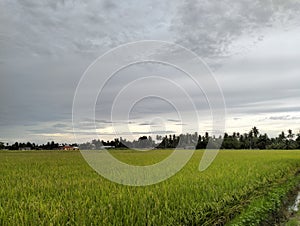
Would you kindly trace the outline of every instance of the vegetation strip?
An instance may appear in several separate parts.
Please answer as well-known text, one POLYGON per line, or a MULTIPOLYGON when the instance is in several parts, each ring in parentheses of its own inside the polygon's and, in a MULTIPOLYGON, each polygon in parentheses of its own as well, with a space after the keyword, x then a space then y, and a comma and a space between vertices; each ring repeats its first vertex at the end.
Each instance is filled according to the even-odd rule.
POLYGON ((281 181, 278 183, 272 184, 269 189, 266 189, 263 196, 259 196, 251 202, 249 206, 238 216, 232 221, 227 224, 228 225, 236 226, 243 225, 279 225, 282 220, 284 220, 283 209, 286 208, 286 204, 290 194, 297 188, 300 182, 300 176, 298 173, 294 177, 290 178, 285 181, 281 181))
POLYGON ((150 136, 142 136, 135 140, 131 141, 121 138, 115 138, 111 141, 97 140, 95 139, 89 142, 79 144, 75 143, 74 144, 56 143, 54 141, 39 145, 34 143, 26 142, 28 143, 22 143, 16 142, 12 144, 0 142, 0 149, 13 150, 75 150, 79 149, 84 150, 118 149, 143 148, 154 149, 152 148, 164 149, 172 149, 176 148, 187 149, 203 149, 207 148, 209 142, 209 148, 234 149, 256 149, 263 150, 267 149, 278 150, 296 150, 300 149, 300 133, 295 134, 290 128, 286 134, 283 130, 277 137, 270 138, 266 133, 261 134, 258 128, 254 127, 247 133, 232 132, 232 134, 224 133, 224 135, 219 137, 211 136, 207 131, 202 135, 196 132, 192 134, 187 133, 178 135, 173 134, 162 136, 160 135, 156 135, 155 139, 150 136))

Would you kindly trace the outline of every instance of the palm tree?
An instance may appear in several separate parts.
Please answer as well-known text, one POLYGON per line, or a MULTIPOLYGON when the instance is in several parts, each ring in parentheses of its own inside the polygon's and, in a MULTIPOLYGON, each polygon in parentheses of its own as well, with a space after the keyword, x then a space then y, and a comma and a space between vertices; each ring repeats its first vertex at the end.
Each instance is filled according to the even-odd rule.
POLYGON ((294 135, 291 129, 289 129, 288 132, 287 138, 292 139, 293 139, 294 135))
POLYGON ((253 127, 252 130, 254 137, 257 137, 259 133, 259 130, 255 127, 253 127))

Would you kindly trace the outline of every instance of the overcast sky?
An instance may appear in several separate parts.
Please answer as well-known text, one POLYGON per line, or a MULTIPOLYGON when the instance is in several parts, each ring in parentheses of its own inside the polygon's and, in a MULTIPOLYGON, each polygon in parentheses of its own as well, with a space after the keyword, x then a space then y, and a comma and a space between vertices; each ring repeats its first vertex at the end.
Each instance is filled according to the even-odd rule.
MULTIPOLYGON (((224 0, 180 0, 166 1, 150 0, 136 1, 91 0, 86 2, 74 0, 0 0, 0 141, 8 142, 19 141, 23 142, 30 141, 41 143, 53 140, 60 142, 73 142, 93 139, 95 128, 89 125, 95 120, 88 117, 82 118, 82 124, 87 126, 75 139, 73 135, 72 118, 72 106, 76 87, 87 68, 93 61, 106 52, 122 44, 143 40, 161 40, 178 44, 194 52, 206 62, 219 84, 224 95, 226 106, 226 131, 247 132, 254 126, 272 136, 290 128, 297 134, 300 129, 300 0, 242 0, 238 1, 224 0)), ((146 63, 127 67, 117 73, 105 86, 95 106, 96 124, 96 131, 100 139, 107 139, 121 136, 130 139, 143 135, 191 132, 199 127, 199 132, 211 131, 211 119, 205 94, 196 88, 185 74, 169 65, 146 63), (148 97, 129 104, 130 89, 139 98, 147 88, 153 87, 153 93, 158 92, 156 97, 148 97), (193 117, 196 110, 200 117, 200 122, 195 127, 193 117), (185 97, 186 92, 182 88, 186 90, 195 104, 191 104, 185 97), (130 106, 130 113, 122 111, 122 105, 130 106), (169 98, 161 99, 160 95, 165 95, 169 98), (113 104, 117 107, 111 112, 113 104)), ((92 83, 103 85, 103 75, 99 74, 100 78, 92 83)), ((89 92, 92 87, 84 91, 89 92)))

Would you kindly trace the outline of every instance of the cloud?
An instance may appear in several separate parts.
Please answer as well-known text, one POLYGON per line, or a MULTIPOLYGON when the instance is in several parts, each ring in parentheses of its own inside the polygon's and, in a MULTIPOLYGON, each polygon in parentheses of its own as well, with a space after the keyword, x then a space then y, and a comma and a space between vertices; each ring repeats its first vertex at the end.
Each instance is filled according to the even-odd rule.
POLYGON ((296 120, 300 120, 300 116, 296 116, 287 115, 283 116, 272 116, 268 118, 271 120, 291 120, 295 121, 296 120))
POLYGON ((139 135, 143 135, 141 134, 148 135, 155 135, 159 134, 157 135, 166 134, 172 134, 177 133, 177 131, 169 130, 156 130, 154 131, 148 131, 150 132, 144 131, 137 131, 125 132, 121 132, 117 134, 113 133, 98 133, 98 135, 101 135, 112 136, 116 137, 116 135, 120 136, 124 136, 139 135))
POLYGON ((58 128, 65 128, 69 126, 69 125, 61 123, 56 123, 58 124, 53 125, 53 127, 58 128))
POLYGON ((12 1, 2 0, 4 10, 2 15, 1 34, 2 34, 1 59, 5 59, 17 56, 22 58, 26 56, 59 57, 70 55, 90 56, 95 57, 109 49, 123 43, 143 39, 162 39, 177 42, 205 57, 226 55, 230 44, 245 34, 256 37, 261 35, 263 29, 269 26, 273 26, 278 21, 285 22, 285 27, 291 21, 297 20, 300 7, 300 2, 291 0, 281 1, 242 0, 233 4, 228 0, 219 1, 215 0, 196 0, 164 2, 155 0, 141 2, 137 0, 125 1, 92 0, 87 3, 76 0, 59 0, 35 2, 31 0, 16 0, 12 1))
POLYGON ((181 122, 181 120, 173 119, 169 119, 166 121, 173 122, 181 122))
POLYGON ((146 38, 156 32, 167 28, 170 15, 165 13, 171 9, 173 4, 156 1, 113 1, 102 1, 92 0, 86 3, 78 0, 74 0, 59 1, 61 0, 35 2, 31 0, 20 1, 3 1, 6 9, 2 17, 6 23, 9 22, 10 26, 1 27, 10 39, 5 40, 9 43, 7 50, 6 55, 12 55, 17 52, 23 56, 29 54, 32 56, 55 56, 60 57, 66 54, 79 54, 85 56, 91 55, 95 56, 105 51, 122 43, 146 38), (14 14, 14 18, 10 17, 14 14))
POLYGON ((145 122, 147 123, 139 123, 139 125, 144 126, 148 126, 153 124, 149 123, 145 122))
MULTIPOLYGON (((85 70, 94 59, 112 48, 125 43, 145 39, 156 39, 174 42, 192 50, 208 62, 213 69, 224 93, 229 112, 248 114, 299 111, 299 55, 298 51, 300 2, 292 0, 280 1, 243 0, 234 2, 227 0, 184 0, 164 1, 152 0, 140 1, 136 0, 126 1, 93 0, 86 2, 75 0, 34 1, 30 0, 1 0, 0 5, 0 71, 1 75, 0 92, 0 136, 15 139, 21 135, 31 133, 36 135, 50 133, 56 134, 65 132, 68 136, 71 130, 72 106, 74 94, 79 80, 85 70)), ((113 99, 118 92, 130 81, 145 76, 157 75, 166 77, 185 88, 200 112, 205 112, 209 107, 204 94, 183 75, 173 68, 154 65, 146 67, 141 66, 122 71, 108 86, 102 101, 98 102, 95 110, 97 128, 108 128, 111 123, 129 123, 116 112, 115 118, 111 119, 110 111, 113 99)), ((146 117, 161 116, 168 120, 175 111, 169 103, 151 98, 137 104, 130 115, 131 125, 142 125, 146 117)), ((146 85, 163 91, 159 94, 171 94, 169 100, 181 106, 185 114, 193 110, 179 88, 153 80, 146 85)), ((144 83, 132 91, 138 96, 147 88, 144 83)), ((94 128, 90 121, 83 121, 81 126, 87 129, 94 128)), ((166 120, 171 124, 179 121, 166 120)))
MULTIPOLYGON (((283 1, 278 1, 246 0, 233 2, 229 0, 217 1, 219 0, 185 0, 178 6, 178 15, 174 18, 172 28, 176 33, 176 41, 181 44, 191 49, 205 58, 216 58, 231 55, 230 48, 233 43, 241 37, 245 36, 252 37, 252 42, 262 40, 263 30, 269 27, 277 26, 281 23, 285 22, 285 29, 299 19, 300 2, 291 0, 283 1)), ((241 48, 246 48, 246 46, 241 46, 241 48)))

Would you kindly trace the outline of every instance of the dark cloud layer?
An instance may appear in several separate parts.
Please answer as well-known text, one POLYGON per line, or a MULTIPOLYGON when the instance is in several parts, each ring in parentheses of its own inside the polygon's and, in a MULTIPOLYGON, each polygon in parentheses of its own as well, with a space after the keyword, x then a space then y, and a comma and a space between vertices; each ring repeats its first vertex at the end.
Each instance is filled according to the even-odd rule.
MULTIPOLYGON (((139 0, 125 1, 93 0, 86 2, 71 0, 36 1, 32 0, 0 0, 0 72, 1 76, 0 89, 0 139, 9 141, 20 137, 42 141, 50 138, 39 134, 54 134, 52 138, 66 139, 62 133, 72 134, 72 103, 77 84, 85 70, 95 58, 112 48, 124 43, 146 39, 155 39, 174 42, 194 51, 212 67, 223 91, 229 113, 237 113, 253 115, 260 113, 300 112, 299 100, 299 55, 297 51, 300 47, 295 40, 299 37, 300 1, 296 0, 261 0, 223 1, 213 0, 137 1, 139 0)), ((130 120, 132 125, 152 125, 151 121, 144 118, 173 112, 169 105, 158 101, 151 101, 136 109, 130 120)), ((199 111, 208 109, 204 94, 195 89, 180 73, 170 69, 159 69, 147 72, 165 74, 172 73, 171 80, 188 88, 199 111)), ((110 94, 116 93, 132 78, 137 78, 146 71, 134 67, 127 71, 123 70, 123 79, 116 80, 107 88, 107 99, 96 110, 109 108, 111 104, 110 94)), ((108 113, 95 119, 98 129, 107 129, 113 121, 108 113)), ((281 116, 269 116, 267 120, 299 120, 298 116, 293 115, 285 118, 281 116)), ((174 92, 173 100, 184 107, 187 101, 178 93, 174 92)), ((164 116, 170 124, 184 125, 180 120, 164 116)), ((136 89, 137 96, 143 89, 136 89)), ((85 126, 91 126, 87 119, 85 126)), ((156 86, 150 82, 148 86, 156 86)), ((166 93, 171 91, 165 88, 166 93)), ((119 121, 116 123, 129 123, 119 121)))

